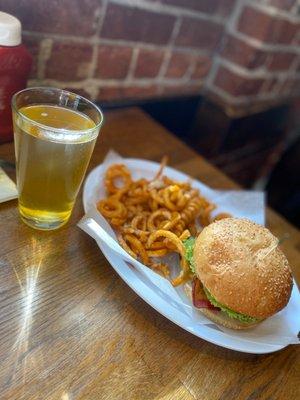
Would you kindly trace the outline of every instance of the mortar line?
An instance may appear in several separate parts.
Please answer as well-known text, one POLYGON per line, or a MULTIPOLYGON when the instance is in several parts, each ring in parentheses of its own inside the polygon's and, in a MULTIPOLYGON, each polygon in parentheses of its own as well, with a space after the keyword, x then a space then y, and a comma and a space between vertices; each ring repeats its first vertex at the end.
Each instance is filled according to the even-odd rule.
POLYGON ((208 20, 220 24, 224 23, 226 19, 224 16, 202 12, 197 10, 178 7, 174 5, 168 5, 161 3, 153 3, 148 1, 142 0, 110 0, 110 4, 116 4, 125 6, 133 8, 136 8, 157 13, 169 15, 174 16, 180 16, 189 17, 195 19, 204 20, 208 20))

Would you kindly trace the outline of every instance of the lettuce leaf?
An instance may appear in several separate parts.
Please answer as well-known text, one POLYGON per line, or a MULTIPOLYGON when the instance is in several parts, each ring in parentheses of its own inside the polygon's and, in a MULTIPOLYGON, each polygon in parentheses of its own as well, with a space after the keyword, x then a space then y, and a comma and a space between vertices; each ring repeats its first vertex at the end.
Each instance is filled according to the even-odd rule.
POLYGON ((190 238, 186 239, 183 243, 185 250, 185 257, 189 264, 190 270, 191 268, 192 273, 195 273, 195 266, 193 256, 194 247, 196 239, 195 238, 191 236, 190 238))
POLYGON ((219 308, 224 312, 230 317, 239 320, 240 322, 247 323, 254 323, 260 321, 260 319, 252 317, 239 313, 236 312, 230 309, 217 301, 205 287, 203 285, 203 288, 208 299, 214 306, 219 308))

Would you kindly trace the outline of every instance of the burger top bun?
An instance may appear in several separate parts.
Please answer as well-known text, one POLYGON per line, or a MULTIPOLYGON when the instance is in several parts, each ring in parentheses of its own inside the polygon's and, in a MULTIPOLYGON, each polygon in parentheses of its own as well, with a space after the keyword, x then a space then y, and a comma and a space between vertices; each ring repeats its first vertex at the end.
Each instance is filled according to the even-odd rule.
POLYGON ((278 247, 278 240, 267 228, 245 219, 227 218, 215 222, 203 229, 196 241, 194 251, 195 271, 197 276, 215 299, 220 303, 236 312, 257 318, 266 318, 276 313, 286 306, 290 297, 292 286, 292 275, 287 259, 278 247))

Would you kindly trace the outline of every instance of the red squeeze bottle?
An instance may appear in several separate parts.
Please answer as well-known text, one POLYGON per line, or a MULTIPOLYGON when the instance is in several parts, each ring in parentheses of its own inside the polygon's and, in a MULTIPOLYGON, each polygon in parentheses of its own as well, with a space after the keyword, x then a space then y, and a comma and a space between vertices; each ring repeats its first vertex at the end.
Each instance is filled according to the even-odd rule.
POLYGON ((25 46, 21 44, 21 24, 18 19, 4 12, 0 12, 0 143, 7 142, 13 140, 12 116, 11 107, 11 98, 14 93, 25 88, 30 71, 32 62, 32 58, 25 46))

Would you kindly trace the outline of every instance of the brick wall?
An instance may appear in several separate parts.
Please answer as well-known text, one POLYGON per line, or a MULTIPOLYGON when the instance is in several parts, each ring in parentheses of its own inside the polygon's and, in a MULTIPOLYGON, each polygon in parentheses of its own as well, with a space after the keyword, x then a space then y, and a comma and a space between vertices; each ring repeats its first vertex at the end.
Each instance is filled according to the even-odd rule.
POLYGON ((300 85, 300 32, 297 0, 91 0, 0 0, 0 10, 16 15, 22 21, 25 41, 34 56, 34 64, 29 85, 48 85, 66 88, 84 94, 93 100, 102 101, 203 93, 223 105, 228 112, 241 113, 295 96, 299 93, 300 85))

